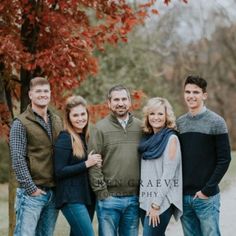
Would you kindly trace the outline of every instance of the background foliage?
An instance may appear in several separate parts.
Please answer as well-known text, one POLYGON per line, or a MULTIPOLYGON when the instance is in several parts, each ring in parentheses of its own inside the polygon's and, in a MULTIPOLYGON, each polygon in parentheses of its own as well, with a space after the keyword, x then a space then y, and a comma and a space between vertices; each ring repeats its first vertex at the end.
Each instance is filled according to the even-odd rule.
POLYGON ((0 139, 0 151, 1 149, 0 154, 0 183, 3 183, 8 182, 8 178, 9 170, 8 165, 9 167, 9 155, 8 146, 6 142, 4 140, 0 139))
POLYGON ((137 89, 143 91, 148 97, 159 96, 163 96, 169 99, 173 106, 177 116, 187 111, 183 99, 183 83, 187 75, 192 74, 197 74, 203 76, 208 82, 208 93, 207 106, 224 117, 227 123, 230 136, 232 149, 236 150, 236 107, 233 102, 236 98, 236 58, 235 54, 236 50, 236 16, 234 9, 236 9, 236 2, 228 0, 228 4, 227 8, 220 4, 210 0, 207 4, 203 1, 193 2, 186 4, 174 4, 166 8, 160 10, 160 15, 156 18, 154 18, 141 27, 136 27, 136 29, 129 34, 129 44, 119 44, 115 47, 108 46, 104 52, 97 52, 100 64, 100 70, 96 77, 91 77, 82 83, 76 93, 84 95, 90 102, 97 103, 104 101, 105 94, 109 87, 116 83, 123 83, 127 85, 132 89, 137 89))
MULTIPOLYGON (((94 50, 94 57, 98 59, 100 69, 95 76, 90 76, 79 84, 81 85, 72 92, 82 95, 88 100, 90 104, 98 104, 90 107, 93 113, 99 109, 104 116, 107 112, 104 103, 107 90, 113 85, 119 83, 125 84, 133 91, 139 90, 146 94, 146 98, 156 96, 162 96, 168 98, 173 105, 177 116, 183 113, 186 109, 183 101, 182 92, 183 81, 188 74, 199 74, 207 79, 209 84, 207 105, 225 118, 228 126, 231 139, 232 148, 236 149, 236 107, 232 104, 236 97, 235 91, 236 87, 236 59, 235 54, 236 36, 236 24, 235 18, 230 17, 229 12, 222 6, 215 4, 207 10, 207 5, 200 1, 198 3, 199 11, 196 11, 196 6, 190 2, 186 5, 180 4, 170 4, 168 8, 161 8, 159 17, 154 17, 148 22, 136 28, 129 34, 128 43, 122 43, 118 41, 116 45, 110 46, 104 43, 104 50, 94 50)), ((7 149, 1 142, 0 163, 0 168, 5 169, 8 163, 5 152, 7 149)), ((233 0, 230 8, 236 9, 236 4, 233 0)), ((1 171, 0 174, 5 176, 8 172, 1 171)), ((136 103, 136 109, 138 104, 141 100, 137 98, 136 103)), ((140 110, 136 115, 141 116, 140 110)), ((1 181, 6 180, 4 176, 1 181)))

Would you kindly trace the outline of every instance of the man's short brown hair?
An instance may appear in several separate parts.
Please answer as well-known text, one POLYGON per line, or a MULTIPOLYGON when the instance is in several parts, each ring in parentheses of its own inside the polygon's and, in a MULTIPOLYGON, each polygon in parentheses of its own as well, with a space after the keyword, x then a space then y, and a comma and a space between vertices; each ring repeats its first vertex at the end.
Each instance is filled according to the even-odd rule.
POLYGON ((112 96, 111 95, 113 91, 118 91, 125 90, 130 101, 131 99, 130 93, 128 89, 129 88, 124 87, 126 86, 120 85, 117 85, 113 86, 113 87, 109 89, 107 96, 107 100, 108 100, 110 101, 112 96))
POLYGON ((34 77, 34 78, 30 80, 30 89, 31 89, 36 86, 39 85, 49 85, 50 87, 50 84, 48 80, 46 78, 42 77, 34 77))

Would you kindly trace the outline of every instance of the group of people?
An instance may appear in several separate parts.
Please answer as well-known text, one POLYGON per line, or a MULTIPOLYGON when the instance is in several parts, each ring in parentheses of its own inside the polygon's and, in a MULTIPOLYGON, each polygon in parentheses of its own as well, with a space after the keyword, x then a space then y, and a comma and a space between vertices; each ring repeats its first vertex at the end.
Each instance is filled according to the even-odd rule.
POLYGON ((95 210, 98 218, 98 236, 138 236, 139 218, 143 224, 143 236, 164 236, 172 214, 176 220, 181 219, 184 236, 220 236, 219 211, 220 205, 219 184, 227 170, 231 159, 229 139, 226 123, 223 118, 207 108, 204 103, 207 97, 207 82, 199 76, 188 76, 184 84, 184 98, 189 111, 176 120, 172 107, 167 99, 158 97, 149 99, 143 109, 143 122, 138 119, 130 112, 131 102, 130 94, 127 88, 121 85, 116 85, 109 90, 107 96, 107 103, 111 113, 93 126, 89 124, 89 113, 85 99, 80 96, 71 96, 66 100, 63 120, 48 108, 50 100, 50 86, 47 80, 41 77, 33 78, 30 82, 29 96, 31 103, 25 111, 13 120, 10 135, 10 148, 13 168, 19 185, 17 189, 15 206, 16 216, 15 236, 52 236, 59 210, 63 213, 69 224, 71 236, 95 236, 92 224, 95 210))

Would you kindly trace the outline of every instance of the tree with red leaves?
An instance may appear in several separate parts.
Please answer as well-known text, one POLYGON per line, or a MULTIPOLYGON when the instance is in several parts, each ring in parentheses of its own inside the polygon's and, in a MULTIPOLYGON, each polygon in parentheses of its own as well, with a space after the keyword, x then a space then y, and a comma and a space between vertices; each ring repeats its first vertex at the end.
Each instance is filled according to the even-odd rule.
MULTIPOLYGON (((56 105, 60 106, 65 92, 79 86, 81 82, 90 74, 95 75, 98 69, 98 64, 96 58, 92 55, 95 49, 103 50, 104 43, 109 43, 116 44, 119 40, 127 42, 127 34, 137 23, 142 23, 147 14, 147 7, 143 6, 135 10, 124 0, 53 0, 2 0, 0 7, 0 90, 1 94, 0 99, 0 133, 7 132, 11 120, 14 116, 14 101, 19 101, 20 112, 24 110, 29 102, 28 98, 29 80, 35 76, 43 76, 48 78, 51 84, 53 100, 56 105)), ((14 198, 10 191, 10 221, 9 234, 11 235, 14 227, 13 206, 14 198)), ((149 3, 154 4, 154 0, 149 3)))
MULTIPOLYGON (((42 76, 48 78, 51 84, 53 101, 57 107, 60 107, 65 96, 69 94, 75 88, 89 75, 95 75, 98 70, 98 63, 96 58, 93 54, 95 50, 103 50, 106 43, 115 44, 120 41, 127 42, 127 35, 137 24, 142 23, 148 15, 148 9, 154 5, 157 0, 149 0, 145 1, 137 7, 132 8, 129 1, 125 0, 1 0, 0 11, 0 137, 3 133, 7 134, 11 121, 14 116, 14 110, 24 111, 29 102, 28 98, 29 80, 35 76, 42 76)), ((10 191, 10 220, 9 235, 12 235, 12 231, 14 227, 13 212, 13 198, 10 191)), ((152 9, 151 13, 158 14, 158 10, 152 9)), ((171 0, 163 0, 164 4, 168 4, 171 0)), ((105 108, 100 111, 104 113, 105 108)))
MULTIPOLYGON (((0 8, 0 89, 2 93, 0 100, 1 122, 1 131, 8 122, 5 118, 7 110, 13 115, 13 102, 12 98, 20 101, 20 110, 23 111, 29 102, 27 94, 29 86, 30 79, 35 76, 44 76, 48 78, 52 86, 52 94, 54 102, 60 106, 63 96, 63 91, 72 89, 79 86, 81 82, 89 75, 95 75, 98 69, 98 64, 96 58, 92 55, 95 49, 103 50, 104 43, 110 43, 115 44, 120 40, 127 42, 127 33, 136 25, 142 22, 147 15, 146 6, 142 6, 135 10, 124 0, 113 1, 107 0, 31 0, 2 0, 0 8)), ((150 1, 151 6, 156 1, 150 1)))
MULTIPOLYGON (((96 49, 103 50, 104 44, 108 43, 115 44, 119 41, 127 42, 127 35, 133 28, 136 25, 143 22, 148 15, 148 9, 154 5, 157 0, 150 0, 144 1, 135 9, 131 7, 127 0, 35 0, 1 0, 0 11, 0 90, 1 94, 0 99, 0 133, 7 130, 10 118, 14 116, 13 111, 14 100, 20 101, 20 110, 23 111, 26 107, 29 101, 27 96, 30 79, 35 76, 43 76, 48 78, 52 86, 53 102, 60 107, 65 90, 70 91, 74 88, 78 87, 85 78, 90 75, 95 75, 98 70, 98 65, 97 60, 93 53, 96 49)), ((152 9, 151 13, 158 14, 157 9, 152 9)), ((171 0, 163 0, 164 4, 168 4, 171 0)))

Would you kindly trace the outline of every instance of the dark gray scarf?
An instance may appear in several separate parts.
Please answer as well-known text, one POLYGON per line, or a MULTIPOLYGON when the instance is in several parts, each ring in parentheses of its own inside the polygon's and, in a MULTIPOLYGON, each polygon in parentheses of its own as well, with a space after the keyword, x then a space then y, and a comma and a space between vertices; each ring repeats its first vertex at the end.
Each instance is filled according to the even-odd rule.
POLYGON ((141 154, 141 158, 142 158, 145 160, 155 159, 160 158, 163 153, 165 149, 168 142, 169 138, 172 134, 176 134, 176 131, 172 129, 168 128, 164 128, 159 131, 159 132, 152 134, 146 135, 142 138, 138 148, 139 153, 141 154))

